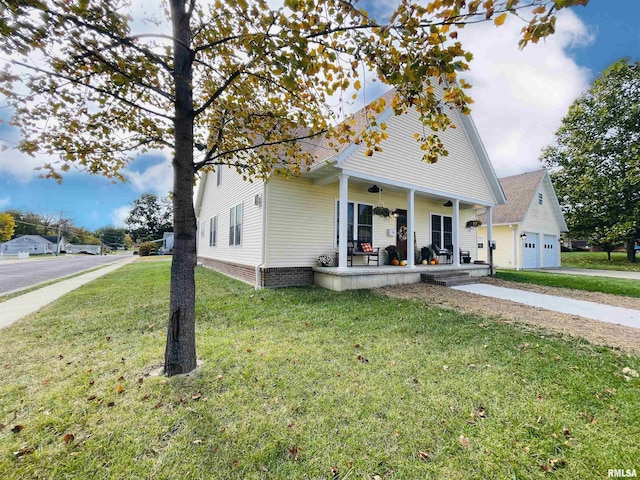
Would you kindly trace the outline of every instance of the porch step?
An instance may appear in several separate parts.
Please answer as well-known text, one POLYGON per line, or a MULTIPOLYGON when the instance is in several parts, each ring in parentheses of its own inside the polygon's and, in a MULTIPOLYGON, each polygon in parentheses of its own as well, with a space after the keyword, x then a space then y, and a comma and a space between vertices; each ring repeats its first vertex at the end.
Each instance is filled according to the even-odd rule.
POLYGON ((477 280, 469 276, 469 272, 465 272, 449 271, 450 272, 445 272, 429 274, 422 274, 421 277, 422 282, 449 287, 468 284, 475 283, 477 280))

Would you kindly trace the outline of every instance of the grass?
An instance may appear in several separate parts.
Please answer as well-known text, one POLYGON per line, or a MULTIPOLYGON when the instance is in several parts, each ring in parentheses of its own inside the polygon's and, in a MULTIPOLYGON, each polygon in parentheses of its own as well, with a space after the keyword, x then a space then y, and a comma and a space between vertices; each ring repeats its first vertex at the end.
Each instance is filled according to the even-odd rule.
POLYGON ((369 291, 332 292, 317 288, 258 291, 204 269, 198 269, 198 353, 204 362, 195 374, 171 379, 147 375, 162 360, 168 295, 169 263, 148 261, 131 264, 71 293, 38 314, 2 331, 0 398, 0 478, 154 478, 313 479, 430 478, 604 478, 610 468, 640 468, 640 380, 625 381, 619 372, 627 366, 640 371, 640 360, 578 340, 568 340, 470 315, 428 307, 424 302, 391 300, 369 291), (18 434, 12 432, 16 425, 25 426, 18 434))
POLYGON ((562 288, 568 288, 587 291, 604 293, 621 296, 640 298, 640 283, 636 280, 607 277, 586 276, 580 275, 568 275, 530 271, 516 271, 502 270, 497 272, 496 277, 501 279, 510 281, 562 288))
POLYGON ((563 252, 561 255, 561 261, 562 267, 597 269, 611 270, 632 271, 640 272, 640 255, 637 255, 637 263, 631 263, 627 261, 626 253, 620 252, 611 252, 611 261, 609 261, 605 252, 563 252))

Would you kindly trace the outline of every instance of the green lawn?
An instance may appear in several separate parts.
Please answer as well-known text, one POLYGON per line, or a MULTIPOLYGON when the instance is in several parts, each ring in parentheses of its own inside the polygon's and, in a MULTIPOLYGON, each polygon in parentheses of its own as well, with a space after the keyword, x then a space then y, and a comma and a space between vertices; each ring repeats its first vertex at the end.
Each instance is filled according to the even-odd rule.
POLYGON ((640 298, 640 282, 636 280, 615 278, 577 275, 570 275, 551 273, 528 271, 501 270, 496 273, 496 277, 505 280, 553 287, 566 288, 588 291, 605 293, 622 296, 640 298))
POLYGON ((626 253, 618 252, 612 252, 611 257, 611 261, 609 261, 605 252, 563 252, 561 255, 561 263, 563 267, 613 270, 636 271, 640 271, 640 255, 638 255, 637 262, 633 263, 628 262, 626 258, 626 253))
POLYGON ((565 478, 601 478, 612 468, 640 468, 640 380, 625 381, 620 372, 626 366, 640 371, 640 358, 622 356, 611 350, 473 316, 432 308, 421 302, 392 300, 367 291, 337 293, 315 288, 259 291, 204 269, 198 269, 198 352, 204 363, 194 375, 170 379, 145 375, 162 361, 167 310, 169 263, 148 261, 131 264, 73 292, 40 313, 1 332, 0 423, 0 478, 41 478, 188 479, 201 478, 266 479, 565 478))

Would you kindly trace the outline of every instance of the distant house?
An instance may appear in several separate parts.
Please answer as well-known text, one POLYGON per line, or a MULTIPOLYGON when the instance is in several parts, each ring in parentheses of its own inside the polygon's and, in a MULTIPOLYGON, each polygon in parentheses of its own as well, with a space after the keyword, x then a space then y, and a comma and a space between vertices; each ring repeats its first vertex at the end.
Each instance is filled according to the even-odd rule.
POLYGON ((174 233, 172 232, 164 232, 163 235, 163 244, 162 248, 164 252, 169 252, 172 248, 173 250, 174 240, 174 233))
POLYGON ((66 244, 66 252, 75 254, 80 253, 87 253, 95 255, 101 255, 101 244, 66 244))
MULTIPOLYGON (((496 267, 522 269, 561 266, 560 254, 561 250, 560 235, 568 230, 548 172, 542 169, 537 171, 501 178, 500 183, 507 199, 508 204, 495 206, 492 216, 492 237, 497 244, 493 254, 493 262, 496 267)), ((478 230, 478 257, 486 261, 488 249, 487 239, 486 215, 478 215, 483 224, 478 230)))
MULTIPOLYGON (((5 254, 17 254, 21 252, 28 252, 31 254, 55 254, 57 251, 57 236, 26 235, 22 235, 0 244, 0 251, 5 254)), ((62 239, 62 245, 65 245, 64 239, 62 239)), ((61 247, 60 251, 64 251, 61 247)))

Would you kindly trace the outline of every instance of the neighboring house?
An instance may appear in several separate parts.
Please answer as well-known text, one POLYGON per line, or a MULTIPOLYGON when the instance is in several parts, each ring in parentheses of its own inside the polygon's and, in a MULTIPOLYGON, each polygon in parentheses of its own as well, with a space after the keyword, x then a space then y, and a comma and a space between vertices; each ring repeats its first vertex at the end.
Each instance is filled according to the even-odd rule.
MULTIPOLYGON (((568 231, 555 191, 547 171, 542 169, 536 171, 503 178, 499 180, 508 202, 506 205, 497 206, 492 213, 492 236, 496 244, 493 254, 493 262, 496 267, 522 269, 560 266, 561 240, 561 233, 568 231)), ((484 224, 478 230, 478 254, 481 259, 487 259, 487 228, 484 224)), ((479 220, 486 224, 487 215, 479 215, 479 220)))
POLYGON ((53 237, 55 241, 51 241, 49 236, 31 235, 22 235, 0 244, 0 250, 5 254, 16 254, 22 252, 28 252, 31 254, 45 254, 56 253, 57 249, 56 245, 57 237, 53 237))
MULTIPOLYGON (((66 252, 68 252, 71 244, 67 242, 67 240, 63 237, 65 236, 61 236, 59 240, 59 247, 58 245, 57 253, 66 252)), ((58 240, 58 236, 56 235, 43 235, 41 236, 54 244, 57 244, 58 240)))
POLYGON ((101 255, 101 244, 66 244, 66 252, 74 254, 81 253, 87 253, 95 255, 101 255))
POLYGON ((165 253, 168 252, 173 249, 174 241, 174 233, 172 232, 164 232, 163 235, 163 242, 162 249, 165 253))
MULTIPOLYGON (((234 168, 222 167, 213 172, 205 173, 199 182, 195 204, 198 221, 198 261, 211 268, 253 284, 258 288, 316 283, 334 289, 360 288, 392 283, 420 282, 420 275, 413 275, 410 280, 377 276, 372 273, 397 267, 382 267, 372 271, 364 283, 341 284, 340 276, 345 278, 366 261, 366 257, 355 257, 352 268, 347 266, 347 242, 338 242, 339 238, 370 243, 382 253, 387 245, 396 245, 408 262, 405 272, 416 271, 423 267, 415 268, 414 239, 419 253, 422 246, 433 244, 452 249, 452 268, 461 268, 459 250, 469 251, 473 260, 478 259, 476 229, 465 229, 466 221, 476 219, 478 209, 489 208, 505 203, 505 197, 471 118, 452 110, 450 114, 457 127, 439 134, 450 154, 432 165, 422 160, 424 154, 413 135, 424 131, 416 110, 396 117, 388 107, 376 120, 387 124, 388 139, 381 144, 382 150, 371 157, 365 155, 366 147, 355 144, 345 145, 337 152, 323 144, 323 139, 301 144, 318 159, 301 177, 287 178, 274 174, 266 181, 245 182, 234 168), (336 268, 323 269, 317 265, 320 254, 328 254, 338 258, 336 268), (384 206, 394 211, 398 217, 383 217, 372 214, 375 206, 384 206), (328 282, 326 272, 337 276, 328 282)), ((394 91, 384 94, 386 105, 391 105, 394 91)), ((362 115, 357 115, 356 122, 363 126, 362 115)))

